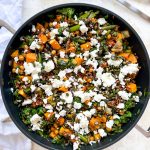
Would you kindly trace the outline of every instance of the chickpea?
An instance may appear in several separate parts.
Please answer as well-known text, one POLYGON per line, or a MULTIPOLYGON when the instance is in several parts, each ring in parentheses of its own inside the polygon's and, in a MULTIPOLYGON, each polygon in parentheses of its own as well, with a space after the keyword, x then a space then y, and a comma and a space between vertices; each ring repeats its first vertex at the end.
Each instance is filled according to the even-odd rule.
POLYGON ((20 67, 21 70, 24 70, 24 66, 22 64, 20 67))
POLYGON ((19 55, 19 60, 22 61, 24 60, 24 56, 23 55, 19 55))
POLYGON ((56 50, 52 50, 51 54, 52 52, 52 55, 54 55, 56 54, 56 50))
POLYGON ((23 74, 23 70, 19 69, 18 73, 21 74, 23 74))
POLYGON ((14 69, 13 67, 12 72, 15 73, 16 71, 15 67, 14 69))

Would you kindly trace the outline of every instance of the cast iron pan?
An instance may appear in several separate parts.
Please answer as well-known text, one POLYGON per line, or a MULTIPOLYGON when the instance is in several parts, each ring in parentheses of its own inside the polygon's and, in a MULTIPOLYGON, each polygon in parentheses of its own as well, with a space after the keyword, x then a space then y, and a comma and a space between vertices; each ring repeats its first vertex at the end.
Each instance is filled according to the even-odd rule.
MULTIPOLYGON (((77 9, 78 10, 80 9, 84 11, 86 9, 99 9, 101 13, 102 14, 106 15, 107 14, 113 17, 114 15, 114 22, 119 25, 120 25, 121 29, 128 29, 131 35, 129 39, 130 45, 134 46, 133 47, 133 51, 136 52, 136 53, 139 58, 138 60, 141 67, 141 69, 138 75, 137 80, 137 84, 142 92, 142 93, 145 91, 149 91, 150 87, 150 67, 148 54, 144 45, 142 41, 134 29, 124 20, 116 14, 112 12, 101 7, 89 4, 73 3, 71 4, 65 4, 52 7, 49 8, 37 14, 24 23, 16 32, 10 41, 5 51, 2 62, 1 69, 1 91, 3 100, 6 108, 11 118, 16 125, 27 137, 35 142, 40 145, 48 149, 55 150, 61 149, 62 150, 63 148, 59 145, 53 144, 51 143, 51 139, 45 139, 41 137, 37 134, 33 132, 28 131, 28 129, 19 117, 19 111, 18 107, 14 104, 12 99, 13 95, 9 88, 11 88, 9 84, 10 79, 9 74, 11 68, 10 67, 8 63, 11 58, 10 57, 11 52, 12 54, 13 49, 17 48, 19 41, 20 36, 23 35, 27 34, 29 29, 31 29, 32 24, 35 24, 36 22, 40 22, 44 19, 48 19, 45 17, 49 14, 53 13, 56 9, 64 7, 73 7, 77 9)), ((81 149, 87 150, 98 149, 102 149, 107 147, 113 144, 119 140, 127 134, 136 124, 142 115, 145 109, 148 102, 149 96, 147 95, 143 95, 140 99, 140 101, 132 111, 133 112, 133 116, 129 122, 123 126, 123 131, 124 132, 113 135, 107 137, 101 140, 101 142, 97 144, 90 145, 84 146, 83 145, 81 149)), ((72 146, 68 146, 64 148, 69 150, 72 149, 72 146)))

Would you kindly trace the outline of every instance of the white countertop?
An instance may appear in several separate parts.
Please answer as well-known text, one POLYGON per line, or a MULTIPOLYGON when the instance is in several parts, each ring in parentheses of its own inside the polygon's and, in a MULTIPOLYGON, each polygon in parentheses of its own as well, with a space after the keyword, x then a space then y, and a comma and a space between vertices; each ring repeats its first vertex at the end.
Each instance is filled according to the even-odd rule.
MULTIPOLYGON (((112 11, 119 15, 123 18, 130 24, 133 26, 133 27, 138 33, 142 39, 147 49, 149 54, 150 54, 150 23, 149 23, 123 6, 117 3, 116 0, 82 0, 82 3, 92 3, 96 5, 99 5, 112 11)), ((134 128, 134 129, 118 142, 108 148, 105 149, 108 150, 149 150, 150 148, 150 143, 149 139, 145 137, 138 131, 134 128)), ((70 0, 72 1, 66 0, 56 0, 58 1, 52 0, 24 0, 23 7, 23 15, 22 22, 26 21, 28 19, 35 14, 40 11, 51 6, 69 2, 81 2, 81 0, 70 0)), ((144 128, 145 129, 147 129, 150 125, 150 121, 149 117, 150 111, 150 103, 149 103, 145 112, 138 124, 144 128)), ((149 14, 150 14, 150 4, 146 3, 148 4, 142 4, 136 6, 140 8, 149 14)), ((33 144, 33 150, 43 150, 45 149, 41 147, 34 143, 33 144)), ((134 0, 130 0, 130 2, 132 1, 134 0)), ((143 0, 139 0, 137 1, 141 1, 143 0)))

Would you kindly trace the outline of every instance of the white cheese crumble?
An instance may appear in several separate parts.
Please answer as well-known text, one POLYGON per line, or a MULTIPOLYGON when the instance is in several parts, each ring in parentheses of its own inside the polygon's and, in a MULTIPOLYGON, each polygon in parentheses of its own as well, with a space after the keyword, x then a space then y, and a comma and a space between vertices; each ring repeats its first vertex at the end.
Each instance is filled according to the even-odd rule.
POLYGON ((133 96, 133 99, 136 101, 134 102, 139 102, 139 96, 133 96))
POLYGON ((25 102, 22 103, 22 107, 23 106, 27 105, 32 104, 33 101, 31 99, 27 99, 23 101, 25 102))
POLYGON ((58 29, 54 29, 52 30, 51 30, 50 34, 50 38, 53 39, 54 39, 57 34, 59 34, 58 29))
POLYGON ((125 85, 125 82, 123 81, 124 77, 128 74, 135 74, 139 71, 138 64, 130 64, 123 66, 120 70, 119 79, 121 84, 124 85, 125 85))
POLYGON ((91 46, 96 46, 98 44, 98 40, 94 38, 89 39, 91 40, 90 44, 91 42, 91 46))
POLYGON ((52 71, 55 67, 54 62, 51 60, 47 61, 49 62, 45 62, 43 63, 44 69, 47 73, 48 72, 52 71))
POLYGON ((54 25, 52 26, 56 26, 57 24, 57 22, 55 20, 52 24, 54 25))
POLYGON ((104 129, 98 129, 98 133, 99 133, 101 137, 103 137, 107 136, 107 134, 104 129))
POLYGON ((32 50, 40 49, 40 45, 38 44, 38 40, 36 39, 31 43, 30 48, 32 50))
POLYGON ((79 142, 77 141, 73 143, 73 150, 77 150, 79 147, 79 142))
POLYGON ((15 57, 14 60, 16 62, 18 62, 19 58, 18 60, 18 57, 15 57))
POLYGON ((104 35, 108 32, 105 30, 100 34, 104 35))
POLYGON ((36 30, 35 25, 32 25, 32 32, 36 32, 36 30))
POLYGON ((66 22, 62 22, 61 24, 60 22, 60 27, 68 27, 68 23, 66 22))
POLYGON ((60 96, 61 99, 65 100, 66 103, 72 103, 73 101, 73 96, 71 92, 69 90, 68 92, 62 93, 60 96))
POLYGON ((64 110, 63 110, 59 112, 59 115, 64 117, 66 115, 66 111, 64 110))
POLYGON ((93 100, 98 101, 96 102, 101 102, 99 101, 103 100, 107 98, 102 95, 102 94, 98 94, 94 96, 93 100))
POLYGON ((114 114, 113 117, 113 119, 120 119, 120 117, 116 114, 114 114))
POLYGON ((69 56, 73 58, 74 57, 77 55, 74 53, 70 53, 70 55, 69 56))
POLYGON ((104 19, 106 18, 99 18, 98 21, 99 24, 102 25, 106 24, 108 22, 104 19))
POLYGON ((50 104, 46 104, 44 107, 49 110, 53 110, 53 108, 50 104))
POLYGON ((88 30, 88 29, 84 22, 82 21, 81 21, 78 23, 82 26, 80 26, 80 30, 83 34, 87 32, 88 30))
POLYGON ((93 69, 97 69, 98 64, 97 60, 93 58, 94 59, 89 59, 86 61, 86 65, 91 65, 95 68, 93 69))
POLYGON ((43 100, 44 104, 47 104, 47 99, 45 97, 43 100))
POLYGON ((99 50, 94 50, 90 52, 91 59, 92 58, 94 58, 98 57, 98 54, 97 54, 99 50))
POLYGON ((58 37, 59 41, 59 44, 62 44, 64 40, 64 37, 58 37))
POLYGON ((82 107, 81 103, 75 102, 74 103, 74 108, 76 109, 80 109, 82 107))
POLYGON ((60 51, 60 58, 64 58, 65 56, 65 52, 64 51, 60 51))
POLYGON ((109 87, 115 83, 116 81, 114 77, 113 77, 111 73, 103 73, 101 77, 102 82, 104 87, 109 87))
POLYGON ((96 31, 92 29, 91 33, 93 34, 97 34, 97 32, 96 31))
POLYGON ((127 93, 126 91, 119 91, 118 94, 123 100, 129 100, 130 96, 131 98, 131 93, 127 93))
POLYGON ((114 121, 112 120, 110 120, 106 122, 106 127, 111 129, 114 123, 114 121))
POLYGON ((52 56, 50 54, 46 53, 44 53, 45 59, 47 60, 52 56))
POLYGON ((108 65, 117 67, 120 66, 123 61, 122 59, 115 60, 111 59, 110 59, 108 60, 107 61, 108 65))
POLYGON ((40 127, 42 122, 41 117, 37 114, 33 115, 30 119, 31 125, 32 125, 32 129, 33 131, 40 130, 41 130, 40 127))
POLYGON ((45 85, 47 84, 39 86, 44 90, 46 95, 49 96, 51 96, 53 94, 52 90, 52 86, 50 85, 45 85))
POLYGON ((98 67, 100 68, 96 69, 96 76, 97 78, 101 78, 102 73, 104 69, 102 67, 98 67))
POLYGON ((70 35, 68 31, 64 30, 63 33, 64 36, 69 37, 69 35, 70 35))
POLYGON ((78 67, 77 65, 74 69, 74 72, 77 74, 79 70, 82 74, 83 72, 84 74, 85 68, 83 68, 80 64, 78 67))
POLYGON ((104 101, 100 101, 100 106, 102 107, 106 107, 107 105, 104 101))
POLYGON ((123 103, 119 103, 117 106, 118 109, 124 109, 125 108, 125 104, 123 103))

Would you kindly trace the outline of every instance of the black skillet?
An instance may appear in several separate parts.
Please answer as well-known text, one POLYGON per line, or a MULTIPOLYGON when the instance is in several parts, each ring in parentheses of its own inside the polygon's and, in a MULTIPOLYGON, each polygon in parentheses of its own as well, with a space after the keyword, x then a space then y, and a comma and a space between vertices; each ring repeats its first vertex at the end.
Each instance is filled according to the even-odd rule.
MULTIPOLYGON (((11 39, 5 51, 2 62, 1 67, 0 79, 1 85, 1 91, 3 100, 6 108, 11 118, 16 125, 21 131, 23 133, 30 139, 37 143, 38 144, 48 149, 63 149, 60 145, 53 144, 51 143, 51 139, 45 139, 41 137, 37 134, 33 132, 28 131, 28 129, 26 125, 22 122, 19 116, 19 111, 18 107, 14 104, 12 99, 13 95, 10 89, 11 88, 9 84, 10 78, 9 73, 11 69, 11 68, 8 63, 11 58, 10 57, 11 52, 12 54, 13 49, 17 48, 19 42, 19 38, 23 35, 27 34, 29 29, 31 29, 32 24, 35 24, 36 22, 40 22, 44 19, 45 19, 48 14, 54 13, 55 10, 59 8, 68 7, 73 7, 79 10, 92 9, 96 9, 100 10, 101 14, 106 15, 112 16, 113 19, 116 24, 120 25, 121 29, 128 29, 131 35, 131 36, 128 41, 129 41, 133 48, 133 51, 136 52, 136 53, 139 58, 138 60, 141 67, 141 69, 138 75, 137 80, 137 84, 140 88, 139 90, 143 93, 150 90, 150 70, 149 57, 145 47, 142 41, 135 30, 123 19, 118 15, 108 10, 101 7, 89 4, 77 3, 71 3, 67 4, 64 4, 52 7, 49 8, 35 15, 27 21, 16 31, 14 35, 11 39)), ((87 150, 98 149, 102 149, 107 147, 113 144, 118 141, 128 133, 130 132, 130 131, 136 124, 141 117, 147 105, 149 97, 149 94, 145 95, 143 95, 140 99, 140 101, 132 111, 133 115, 131 119, 127 124, 123 125, 123 131, 124 132, 113 135, 107 137, 101 140, 101 142, 97 144, 90 145, 84 146, 83 145, 81 149, 87 150)), ((72 146, 68 146, 64 148, 69 150, 72 149, 72 146)))

